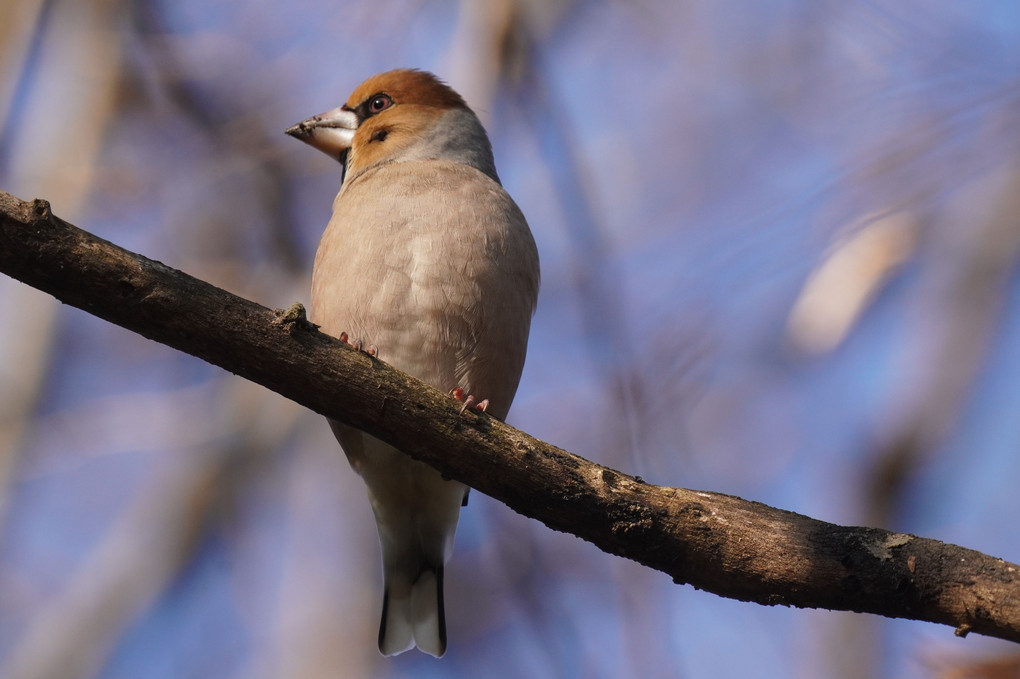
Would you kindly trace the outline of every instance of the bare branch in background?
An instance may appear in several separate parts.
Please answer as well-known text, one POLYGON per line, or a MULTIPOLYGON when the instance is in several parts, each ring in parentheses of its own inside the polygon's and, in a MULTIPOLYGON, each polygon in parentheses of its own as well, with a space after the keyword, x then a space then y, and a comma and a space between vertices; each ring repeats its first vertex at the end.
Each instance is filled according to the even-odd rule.
POLYGON ((880 434, 876 461, 868 480, 866 505, 871 513, 865 520, 876 525, 891 525, 906 484, 954 427, 987 356, 1008 290, 1007 282, 1020 257, 1020 227, 1016 221, 1020 210, 1020 170, 1010 165, 1006 171, 993 172, 972 182, 936 219, 936 228, 929 229, 933 262, 925 297, 915 322, 926 326, 916 334, 926 341, 911 345, 911 355, 904 361, 903 390, 890 396, 892 416, 880 434))
MULTIPOLYGON (((211 107, 217 102, 192 81, 197 75, 180 63, 179 51, 189 48, 180 37, 176 43, 169 39, 175 33, 165 25, 167 8, 152 0, 145 0, 131 4, 130 13, 133 27, 148 58, 132 64, 142 78, 149 78, 179 116, 200 130, 204 144, 214 151, 227 172, 243 174, 243 179, 251 184, 251 188, 243 193, 245 200, 254 201, 261 207, 256 213, 265 216, 269 249, 273 254, 273 261, 292 275, 305 274, 306 261, 298 242, 292 217, 286 209, 294 200, 289 194, 291 186, 285 179, 286 173, 279 157, 275 154, 266 152, 268 138, 280 135, 278 130, 268 131, 261 126, 261 119, 254 115, 242 115, 228 121, 220 121, 211 107)), ((235 243, 243 240, 240 234, 251 228, 250 224, 237 225, 230 235, 235 243)), ((241 251, 242 247, 234 247, 231 252, 241 251)), ((224 93, 221 98, 226 99, 230 93, 224 93)))
MULTIPOLYGON (((375 676, 382 658, 376 651, 376 629, 359 621, 375 621, 379 611, 375 590, 364 587, 362 578, 351 578, 339 564, 343 551, 354 552, 354 558, 365 569, 375 565, 361 553, 342 543, 343 536, 331 523, 323 521, 323 515, 344 513, 338 487, 347 460, 335 446, 326 441, 324 446, 301 450, 289 460, 287 486, 287 540, 282 550, 284 554, 282 585, 274 615, 273 643, 256 653, 250 676, 261 678, 313 679, 335 675, 339 667, 348 676, 375 676)), ((350 525, 362 526, 368 531, 373 530, 368 506, 362 508, 363 516, 354 511, 345 513, 350 525)), ((326 431, 325 423, 314 417, 314 424, 326 431)))
POLYGON ((22 78, 24 65, 29 58, 32 44, 38 37, 37 33, 43 13, 44 0, 10 0, 0 5, 0 73, 7 77, 0 77, 0 130, 5 129, 10 115, 15 92, 22 78))
POLYGON ((192 561, 206 528, 236 501, 252 469, 278 449, 300 421, 303 409, 274 406, 274 417, 268 418, 258 412, 266 392, 247 382, 234 382, 221 397, 231 405, 232 420, 218 439, 231 441, 225 445, 202 446, 188 457, 167 464, 142 487, 64 590, 55 593, 33 620, 0 671, 6 679, 62 679, 70 676, 95 676, 127 628, 153 604, 186 564, 192 561))
POLYGON ((152 603, 190 557, 207 518, 210 504, 218 499, 223 491, 223 467, 218 460, 178 460, 148 488, 141 489, 134 503, 123 512, 104 541, 99 545, 63 591, 52 597, 32 620, 27 632, 17 645, 0 672, 6 679, 61 679, 74 676, 88 677, 96 674, 127 626, 152 603))
POLYGON ((974 551, 928 539, 876 529, 838 526, 727 495, 655 486, 570 454, 482 414, 463 415, 447 395, 321 333, 305 321, 300 308, 278 313, 101 240, 53 216, 44 200, 27 203, 0 192, 0 270, 109 321, 196 356, 267 387, 319 413, 362 429, 551 528, 575 534, 606 551, 663 571, 674 579, 723 596, 765 604, 849 610, 949 624, 961 635, 974 632, 1020 642, 1020 567, 974 551))
MULTIPOLYGON (((0 133, 12 118, 12 101, 33 44, 38 51, 37 78, 22 97, 21 115, 48 132, 44 136, 11 134, 0 141, 0 167, 17 168, 16 190, 34 191, 45 183, 47 192, 70 215, 78 215, 92 186, 104 133, 113 116, 122 58, 122 43, 114 27, 122 5, 118 0, 84 3, 62 0, 50 2, 49 12, 39 0, 13 0, 0 7, 0 71, 10 78, 0 78, 0 133), (66 110, 52 105, 53 98, 74 102, 74 125, 66 124, 66 110)), ((0 496, 0 518, 6 513, 10 484, 18 464, 18 457, 50 368, 50 350, 54 337, 57 306, 21 289, 2 288, 0 296, 8 313, 22 320, 20 325, 0 325, 0 344, 10 360, 0 370, 0 496)))

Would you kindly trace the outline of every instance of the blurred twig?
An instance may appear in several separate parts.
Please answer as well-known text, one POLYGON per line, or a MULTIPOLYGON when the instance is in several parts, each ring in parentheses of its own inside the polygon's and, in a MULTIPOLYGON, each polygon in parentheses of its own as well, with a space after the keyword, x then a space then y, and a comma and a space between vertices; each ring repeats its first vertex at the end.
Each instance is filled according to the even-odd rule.
MULTIPOLYGON (((0 672, 3 679, 62 679, 94 676, 128 626, 151 605, 191 559, 208 524, 232 504, 248 473, 262 458, 280 447, 281 440, 290 436, 302 410, 274 405, 271 419, 260 412, 266 393, 245 382, 234 382, 222 399, 232 406, 219 439, 230 443, 208 447, 200 454, 181 459, 160 470, 119 517, 104 541, 99 545, 64 590, 52 597, 35 617, 0 672)), ((194 415, 184 413, 184 422, 194 415)))
MULTIPOLYGON (((346 676, 374 676, 381 658, 375 651, 377 628, 378 602, 359 578, 352 578, 338 566, 339 555, 329 550, 334 544, 321 533, 336 529, 324 516, 348 516, 339 505, 324 505, 324 486, 333 489, 341 475, 339 467, 346 466, 346 458, 334 447, 300 450, 290 461, 288 494, 288 525, 282 586, 275 615, 274 644, 258 653, 250 676, 271 678, 310 679, 333 676, 341 666, 346 676)), ((363 526, 370 523, 366 514, 363 526)))
MULTIPOLYGON (((47 3, 30 0, 13 0, 0 6, 0 72, 10 71, 9 87, 0 86, 0 132, 8 133, 0 142, 0 169, 15 169, 16 190, 34 192, 45 184, 47 193, 71 216, 79 213, 92 182, 101 141, 112 114, 122 58, 121 43, 116 29, 120 0, 83 3, 72 0, 51 0, 47 3), (14 87, 22 79, 20 71, 29 60, 26 53, 35 41, 34 76, 31 86, 26 85, 19 115, 11 116, 10 105, 14 87), (75 103, 73 124, 67 124, 66 107, 52 105, 54 99, 75 103), (7 128, 14 118, 25 120, 24 129, 37 131, 34 135, 7 128)), ((47 376, 57 307, 39 296, 4 287, 0 291, 7 315, 20 319, 18 324, 0 324, 0 343, 11 360, 0 370, 0 494, 0 518, 5 512, 10 481, 18 464, 18 455, 47 376)))
MULTIPOLYGON (((279 157, 266 152, 268 135, 257 116, 245 115, 225 123, 219 120, 212 108, 217 102, 195 85, 194 80, 203 74, 187 70, 181 63, 174 43, 168 39, 173 33, 166 25, 165 9, 160 2, 144 0, 131 4, 132 24, 149 58, 132 64, 136 69, 143 69, 179 116, 201 130, 204 142, 221 158, 233 161, 233 170, 241 164, 254 188, 244 193, 244 200, 258 201, 261 208, 256 213, 265 216, 269 249, 273 254, 273 262, 292 274, 304 274, 307 263, 299 245, 287 207, 293 202, 279 157)), ((251 224, 235 225, 238 231, 250 230, 251 224)))
POLYGON ((66 679, 70 677, 91 677, 96 673, 126 626, 156 598, 191 553, 217 492, 222 468, 216 461, 181 460, 153 481, 153 487, 140 492, 134 504, 126 509, 103 542, 74 577, 68 587, 44 606, 31 622, 29 628, 0 672, 5 679, 66 679))
POLYGON ((903 386, 892 395, 891 416, 878 440, 878 452, 866 491, 867 523, 874 525, 890 525, 904 488, 916 470, 953 429, 984 361, 1005 297, 1008 278, 1020 258, 1020 170, 1015 165, 1004 171, 991 173, 974 182, 938 217, 938 228, 928 230, 933 239, 934 276, 930 279, 926 301, 916 320, 924 329, 916 335, 925 339, 910 348, 906 372, 898 383, 903 386))
POLYGON ((982 656, 963 657, 957 656, 929 657, 925 659, 925 664, 928 668, 933 679, 1017 679, 1020 675, 1020 654, 1013 653, 1004 655, 990 656, 986 654, 982 656))
POLYGON ((4 130, 10 115, 12 102, 17 88, 21 82, 21 77, 33 43, 39 37, 37 32, 45 6, 45 0, 8 0, 0 5, 0 76, 0 115, 0 133, 4 130))

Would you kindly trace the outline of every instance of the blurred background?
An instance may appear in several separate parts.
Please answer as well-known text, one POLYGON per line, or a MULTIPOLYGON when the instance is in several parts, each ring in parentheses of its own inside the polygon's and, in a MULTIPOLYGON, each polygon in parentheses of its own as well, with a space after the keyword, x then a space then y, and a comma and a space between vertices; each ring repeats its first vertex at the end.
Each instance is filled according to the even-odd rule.
MULTIPOLYGON (((161 0, 4 0, 0 7, 0 187, 24 199, 47 198, 57 214, 111 241, 273 308, 307 301, 312 257, 339 182, 339 165, 282 133, 288 125, 340 104, 367 75, 405 65, 433 70, 464 95, 490 131, 501 178, 532 224, 543 262, 543 286, 526 368, 509 423, 577 454, 657 483, 735 494, 832 522, 878 526, 949 541, 1020 563, 1020 273, 1020 4, 1007 0, 959 3, 948 0, 556 0, 312 2, 161 0)), ((527 519, 477 493, 463 514, 446 586, 450 650, 441 662, 415 652, 384 660, 374 647, 382 591, 377 538, 365 494, 322 419, 268 391, 71 308, 4 276, 0 279, 0 677, 23 679, 221 677, 1017 677, 1016 646, 978 637, 956 638, 949 627, 844 613, 760 607, 702 593, 527 519)))

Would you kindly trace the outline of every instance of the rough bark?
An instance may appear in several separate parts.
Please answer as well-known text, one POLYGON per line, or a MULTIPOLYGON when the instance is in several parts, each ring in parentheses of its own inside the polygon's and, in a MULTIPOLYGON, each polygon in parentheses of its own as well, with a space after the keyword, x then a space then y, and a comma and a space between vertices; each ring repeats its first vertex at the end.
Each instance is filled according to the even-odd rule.
POLYGON ((929 539, 872 528, 839 526, 728 495, 653 485, 561 450, 478 412, 459 413, 459 405, 445 394, 323 334, 305 320, 301 307, 274 311, 104 241, 55 217, 45 201, 24 202, 0 191, 0 271, 101 318, 202 359, 269 388, 317 412, 365 430, 527 516, 591 542, 603 550, 668 573, 674 580, 723 596, 762 604, 847 610, 948 624, 961 636, 971 631, 1020 642, 1020 567, 975 551, 929 539))

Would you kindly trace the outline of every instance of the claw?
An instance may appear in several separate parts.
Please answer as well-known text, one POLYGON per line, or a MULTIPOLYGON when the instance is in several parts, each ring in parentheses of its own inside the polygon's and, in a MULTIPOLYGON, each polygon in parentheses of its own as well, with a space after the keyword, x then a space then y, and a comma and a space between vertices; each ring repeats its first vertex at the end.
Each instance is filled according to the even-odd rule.
POLYGON ((375 344, 370 344, 365 347, 362 340, 358 339, 351 341, 348 332, 340 332, 338 339, 341 341, 351 346, 358 351, 362 351, 372 357, 377 357, 378 353, 378 349, 375 344))
POLYGON ((475 403, 474 396, 469 394, 464 400, 461 408, 458 414, 462 414, 475 403))
POLYGON ((486 413, 490 403, 488 399, 484 399, 479 402, 475 402, 475 396, 470 394, 466 396, 462 387, 456 387, 449 392, 452 397, 463 403, 459 413, 462 414, 469 408, 486 413))

